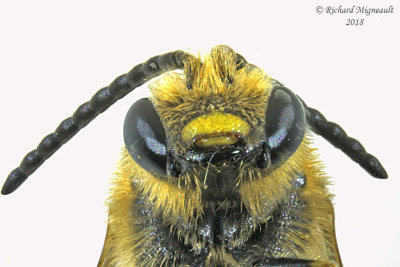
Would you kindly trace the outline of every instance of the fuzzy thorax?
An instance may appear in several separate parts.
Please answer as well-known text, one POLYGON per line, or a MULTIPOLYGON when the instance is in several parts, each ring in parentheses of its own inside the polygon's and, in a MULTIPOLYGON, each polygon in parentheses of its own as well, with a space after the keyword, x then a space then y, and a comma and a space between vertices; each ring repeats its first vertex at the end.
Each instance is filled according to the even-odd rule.
MULTIPOLYGON (((152 217, 157 218, 163 218, 164 224, 171 225, 171 231, 177 231, 178 237, 183 233, 175 227, 181 222, 196 225, 203 212, 209 205, 201 200, 202 188, 201 182, 195 187, 183 185, 158 178, 142 169, 135 163, 126 150, 124 150, 122 159, 119 165, 109 203, 110 214, 109 219, 109 226, 113 237, 110 244, 115 247, 115 252, 119 254, 121 259, 125 258, 128 263, 134 262, 131 252, 137 248, 151 243, 151 235, 140 227, 141 218, 135 215, 135 204, 139 198, 145 199, 151 207, 152 217)), ((317 250, 314 246, 307 251, 307 255, 318 255, 325 251, 333 250, 334 248, 325 248, 326 244, 320 241, 332 237, 324 235, 324 230, 330 228, 333 218, 332 207, 330 203, 331 196, 325 189, 327 182, 321 167, 309 145, 307 136, 298 149, 282 166, 270 173, 266 173, 255 169, 247 170, 252 175, 240 175, 237 189, 240 195, 240 201, 239 205, 245 207, 256 224, 267 222, 280 203, 284 201, 296 187, 302 186, 304 200, 311 205, 314 209, 305 210, 306 218, 315 218, 317 214, 327 214, 327 216, 317 217, 315 224, 315 229, 305 236, 303 232, 295 233, 296 242, 306 239, 310 240, 310 244, 317 242, 322 248, 317 250), (293 178, 301 172, 308 178, 304 185, 296 184, 293 178), (245 176, 246 180, 239 180, 245 176)), ((300 230, 306 226, 303 222, 295 222, 300 230)), ((287 251, 296 251, 296 248, 289 247, 287 251)), ((183 177, 183 179, 196 179, 196 177, 183 177)), ((141 255, 136 255, 137 260, 141 255)))

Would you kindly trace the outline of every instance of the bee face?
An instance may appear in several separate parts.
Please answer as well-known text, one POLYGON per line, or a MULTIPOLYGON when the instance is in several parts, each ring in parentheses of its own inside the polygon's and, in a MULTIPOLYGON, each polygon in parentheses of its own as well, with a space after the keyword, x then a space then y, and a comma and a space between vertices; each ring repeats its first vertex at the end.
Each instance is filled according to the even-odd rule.
POLYGON ((262 173, 270 172, 281 164, 296 151, 303 138, 305 130, 305 117, 303 108, 296 96, 287 89, 279 87, 277 83, 256 67, 244 66, 234 51, 224 45, 213 49, 204 62, 197 58, 188 62, 183 74, 170 74, 152 86, 152 100, 143 99, 134 104, 126 117, 124 129, 126 146, 130 154, 140 166, 149 171, 164 176, 175 176, 178 184, 192 184, 194 190, 201 190, 203 194, 202 200, 224 200, 238 192, 238 188, 242 181, 248 181, 262 173))
MULTIPOLYGON (((225 47, 216 47, 203 62, 199 59, 194 59, 188 63, 182 76, 176 74, 168 76, 152 86, 153 100, 155 108, 160 115, 168 137, 168 142, 179 154, 193 146, 193 140, 209 142, 217 146, 212 140, 216 140, 216 136, 224 135, 234 139, 229 142, 236 140, 233 136, 243 140, 246 144, 255 145, 264 133, 262 127, 264 123, 267 100, 271 90, 271 80, 259 69, 250 70, 245 68, 238 68, 236 53, 225 47), (214 135, 214 139, 204 140, 214 135)), ((218 140, 223 143, 222 139, 218 140)))

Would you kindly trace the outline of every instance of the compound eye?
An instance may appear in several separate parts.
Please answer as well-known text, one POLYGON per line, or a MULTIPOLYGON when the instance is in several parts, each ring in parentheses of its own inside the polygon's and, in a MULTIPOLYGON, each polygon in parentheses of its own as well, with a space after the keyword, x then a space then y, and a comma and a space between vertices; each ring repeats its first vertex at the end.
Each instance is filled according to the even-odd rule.
POLYGON ((135 102, 131 107, 126 115, 123 128, 125 145, 129 153, 136 163, 140 165, 144 169, 148 171, 162 175, 166 175, 166 138, 164 129, 159 117, 149 99, 144 98, 135 102))
POLYGON ((271 93, 266 114, 266 126, 265 126, 267 141, 270 151, 271 160, 272 166, 277 166, 286 160, 297 150, 303 139, 306 126, 306 119, 304 109, 300 101, 295 94, 285 87, 275 87, 271 93))

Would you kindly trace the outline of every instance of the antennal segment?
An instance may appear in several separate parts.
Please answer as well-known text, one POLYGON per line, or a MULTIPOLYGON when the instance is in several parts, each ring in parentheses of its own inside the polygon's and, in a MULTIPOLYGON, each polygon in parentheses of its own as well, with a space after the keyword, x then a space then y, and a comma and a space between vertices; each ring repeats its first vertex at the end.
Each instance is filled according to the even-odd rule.
POLYGON ((306 111, 306 115, 307 123, 311 128, 313 132, 320 135, 334 146, 339 149, 356 162, 373 177, 383 179, 388 177, 387 173, 377 158, 367 152, 359 141, 347 135, 345 131, 336 123, 328 121, 318 110, 308 107, 303 100, 298 97, 301 100, 306 111))
POLYGON ((184 66, 185 59, 193 56, 182 51, 176 51, 153 57, 143 63, 136 66, 129 72, 118 77, 108 86, 101 89, 87 102, 78 107, 72 116, 61 122, 54 132, 48 135, 39 143, 38 147, 27 154, 23 159, 19 166, 10 173, 3 186, 1 193, 4 195, 14 192, 29 176, 64 144, 69 140, 84 127, 118 100, 123 97, 137 87, 143 84, 149 80, 166 72, 185 67, 184 66))

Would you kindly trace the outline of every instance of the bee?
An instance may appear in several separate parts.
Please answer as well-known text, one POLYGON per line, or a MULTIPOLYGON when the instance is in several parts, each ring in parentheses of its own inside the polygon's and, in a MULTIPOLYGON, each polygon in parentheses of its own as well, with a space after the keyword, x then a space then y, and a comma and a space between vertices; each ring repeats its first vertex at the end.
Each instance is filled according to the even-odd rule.
POLYGON ((126 116, 123 128, 125 146, 115 176, 108 204, 109 213, 106 237, 98 267, 125 266, 342 266, 335 234, 332 195, 327 188, 329 181, 311 144, 311 132, 320 135, 342 151, 374 177, 387 179, 387 173, 377 159, 366 151, 357 140, 348 136, 340 126, 325 119, 319 111, 307 106, 304 101, 281 83, 267 75, 263 70, 247 62, 244 57, 226 46, 216 46, 204 59, 179 51, 153 57, 117 78, 108 86, 100 90, 40 142, 37 148, 27 154, 19 166, 10 173, 2 189, 2 194, 12 193, 47 159, 80 130, 119 99, 146 82, 161 75, 150 87, 151 97, 138 100, 131 107, 126 116))

